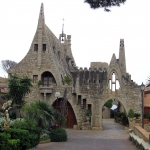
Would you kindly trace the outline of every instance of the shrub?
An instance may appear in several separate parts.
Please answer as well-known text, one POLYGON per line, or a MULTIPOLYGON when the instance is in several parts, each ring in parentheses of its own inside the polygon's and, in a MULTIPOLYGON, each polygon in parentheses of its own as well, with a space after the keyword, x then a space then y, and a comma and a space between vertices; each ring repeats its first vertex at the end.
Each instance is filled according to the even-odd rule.
POLYGON ((20 140, 18 139, 12 139, 8 140, 9 149, 6 150, 20 150, 20 140))
POLYGON ((131 108, 128 112, 128 117, 130 118, 134 118, 134 112, 131 108))
POLYGON ((140 116, 140 114, 139 113, 135 113, 134 116, 137 120, 140 116))
POLYGON ((52 142, 58 142, 67 141, 67 134, 65 130, 61 128, 57 128, 50 131, 50 138, 52 142))
POLYGON ((11 136, 12 135, 4 133, 0 133, 0 149, 3 150, 8 150, 9 149, 8 140, 9 138, 10 140, 11 136))
POLYGON ((21 149, 27 149, 31 147, 30 141, 29 138, 29 132, 27 130, 17 129, 9 129, 5 131, 7 133, 11 135, 11 139, 20 139, 20 145, 21 149))
POLYGON ((70 84, 71 80, 72 79, 68 76, 64 76, 63 81, 64 83, 69 84, 70 84))
POLYGON ((14 120, 11 124, 11 127, 15 128, 19 129, 17 128, 24 130, 28 130, 29 132, 30 133, 28 138, 29 138, 30 143, 30 147, 35 147, 40 142, 40 138, 41 128, 37 127, 37 123, 31 120, 27 119, 18 119, 14 120))

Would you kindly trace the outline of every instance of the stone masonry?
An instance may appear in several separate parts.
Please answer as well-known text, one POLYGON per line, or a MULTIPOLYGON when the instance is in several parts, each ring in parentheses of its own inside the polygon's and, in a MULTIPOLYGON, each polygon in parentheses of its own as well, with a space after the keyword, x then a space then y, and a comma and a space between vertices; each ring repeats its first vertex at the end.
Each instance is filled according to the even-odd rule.
POLYGON ((76 66, 74 58, 72 54, 71 47, 71 35, 67 35, 63 33, 57 38, 45 24, 44 9, 43 3, 41 5, 37 29, 29 50, 26 56, 13 68, 9 70, 9 74, 17 74, 21 76, 26 75, 33 79, 34 82, 32 90, 30 94, 26 96, 26 101, 30 103, 40 99, 47 101, 52 104, 56 101, 55 92, 59 92, 61 93, 60 97, 63 98, 64 90, 67 89, 67 100, 71 105, 77 121, 77 125, 80 129, 84 122, 84 113, 86 109, 91 109, 92 113, 91 124, 91 129, 102 129, 102 108, 109 99, 113 99, 119 101, 123 105, 126 112, 131 108, 136 112, 141 113, 141 102, 140 87, 135 83, 131 80, 131 76, 126 71, 125 51, 124 44, 124 39, 120 39, 119 50, 119 57, 117 60, 115 54, 113 54, 111 59, 110 64, 102 62, 92 62, 90 68, 79 68, 76 66), (62 81, 65 76, 69 76, 72 80, 71 84, 66 86, 62 81), (44 84, 38 87, 38 82, 40 79, 44 84))

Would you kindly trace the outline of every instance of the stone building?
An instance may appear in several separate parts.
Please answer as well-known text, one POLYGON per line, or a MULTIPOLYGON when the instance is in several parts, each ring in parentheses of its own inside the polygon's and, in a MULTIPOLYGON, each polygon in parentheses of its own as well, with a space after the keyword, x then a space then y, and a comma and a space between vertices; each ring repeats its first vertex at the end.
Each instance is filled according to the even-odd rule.
POLYGON ((141 100, 140 89, 138 85, 131 80, 131 75, 126 72, 126 65, 125 54, 124 41, 125 40, 121 39, 119 45, 119 59, 116 58, 115 54, 113 54, 111 59, 110 64, 101 62, 91 62, 90 69, 84 68, 78 68, 76 65, 75 60, 72 54, 71 47, 71 35, 67 35, 63 33, 59 35, 59 39, 55 36, 45 23, 44 10, 43 4, 41 4, 38 23, 35 35, 32 42, 29 50, 26 56, 13 68, 9 70, 9 74, 17 74, 21 76, 26 75, 33 78, 33 87, 31 93, 28 95, 26 97, 27 102, 33 102, 40 99, 47 101, 56 108, 60 110, 62 107, 62 102, 66 99, 65 109, 67 118, 67 127, 73 127, 74 124, 78 128, 83 128, 102 129, 102 108, 106 102, 110 99, 114 99, 118 101, 123 105, 126 112, 131 108, 136 112, 141 113, 141 100), (85 110, 90 109, 92 113, 91 121, 89 125, 85 119, 85 110), (72 80, 71 84, 65 85, 62 81, 65 76, 69 76, 72 80), (58 99, 54 96, 56 92, 60 92, 58 99), (38 86, 38 81, 42 81, 42 85, 38 86))
POLYGON ((6 78, 0 77, 0 109, 5 101, 6 103, 6 101, 2 99, 2 96, 7 93, 7 84, 8 80, 7 82, 8 79, 6 78))

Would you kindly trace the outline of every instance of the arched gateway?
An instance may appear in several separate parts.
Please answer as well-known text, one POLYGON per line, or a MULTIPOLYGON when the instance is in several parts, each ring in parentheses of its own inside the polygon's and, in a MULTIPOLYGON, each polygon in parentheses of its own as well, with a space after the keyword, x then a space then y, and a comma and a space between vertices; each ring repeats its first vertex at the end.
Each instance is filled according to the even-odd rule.
POLYGON ((73 110, 72 107, 68 101, 67 102, 65 107, 64 109, 62 105, 63 99, 61 98, 57 100, 53 103, 53 105, 52 106, 58 111, 61 113, 63 108, 64 110, 65 108, 65 113, 66 123, 66 127, 69 128, 73 128, 73 126, 77 124, 76 118, 73 110))
MULTIPOLYGON (((92 62, 89 69, 85 68, 83 69, 76 66, 75 60, 72 54, 71 45, 71 35, 67 35, 63 32, 59 36, 59 40, 45 24, 44 7, 42 3, 41 5, 39 16, 37 29, 29 50, 26 56, 14 67, 9 70, 9 74, 27 75, 32 78, 33 78, 34 82, 32 90, 30 94, 26 97, 26 101, 31 103, 33 101, 41 99, 53 104, 56 99, 55 92, 59 92, 61 93, 60 97, 63 98, 65 89, 67 88, 67 92, 66 97, 68 101, 67 105, 68 107, 68 116, 67 123, 68 127, 73 127, 73 124, 77 124, 76 128, 81 129, 85 128, 92 129, 102 129, 102 114, 101 110, 106 101, 113 98, 119 100, 123 105, 127 113, 131 107, 135 112, 141 113, 141 94, 139 86, 131 80, 131 75, 126 72, 125 50, 124 45, 124 41, 125 40, 121 39, 119 45, 119 57, 117 60, 115 54, 113 54, 111 59, 110 64, 101 62, 92 62), (92 111, 92 116, 90 124, 85 118, 85 113, 87 109, 92 111), (63 79, 66 76, 70 77, 72 81, 68 86, 66 86, 63 79), (74 123, 69 123, 72 118, 77 121, 71 121, 74 123), (38 83, 43 82, 39 87, 38 83), (63 42, 61 40, 63 37, 63 42)), ((99 54, 103 55, 103 51, 99 54)), ((83 58, 84 61, 84 55, 83 58)))

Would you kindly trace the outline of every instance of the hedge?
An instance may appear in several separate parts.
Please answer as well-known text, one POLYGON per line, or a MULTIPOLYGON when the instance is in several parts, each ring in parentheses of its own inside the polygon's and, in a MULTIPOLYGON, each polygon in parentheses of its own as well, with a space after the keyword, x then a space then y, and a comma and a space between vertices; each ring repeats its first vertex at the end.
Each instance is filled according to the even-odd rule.
POLYGON ((52 142, 58 142, 67 141, 67 134, 65 130, 61 128, 57 128, 50 131, 50 138, 52 142))

